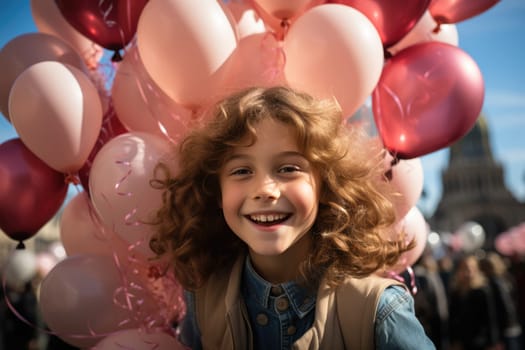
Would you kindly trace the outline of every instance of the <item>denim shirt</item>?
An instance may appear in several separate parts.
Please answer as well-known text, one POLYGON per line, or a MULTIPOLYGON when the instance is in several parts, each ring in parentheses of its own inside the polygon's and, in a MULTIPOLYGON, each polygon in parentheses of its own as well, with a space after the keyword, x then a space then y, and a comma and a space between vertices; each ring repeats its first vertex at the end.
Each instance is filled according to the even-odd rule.
MULTIPOLYGON (((314 323, 316 294, 308 291, 293 282, 288 282, 277 285, 273 285, 265 280, 255 272, 248 258, 243 269, 243 273, 241 285, 241 293, 248 311, 253 337, 254 349, 290 349, 293 343, 303 335, 314 323)), ((416 349, 420 350, 435 349, 434 345, 426 335, 422 326, 415 316, 413 298, 406 290, 399 286, 391 286, 385 290, 381 296, 376 314, 375 333, 375 341, 376 349, 416 349)), ((184 344, 195 350, 201 349, 200 334, 194 315, 194 294, 186 291, 187 314, 180 326, 180 341, 184 344)))

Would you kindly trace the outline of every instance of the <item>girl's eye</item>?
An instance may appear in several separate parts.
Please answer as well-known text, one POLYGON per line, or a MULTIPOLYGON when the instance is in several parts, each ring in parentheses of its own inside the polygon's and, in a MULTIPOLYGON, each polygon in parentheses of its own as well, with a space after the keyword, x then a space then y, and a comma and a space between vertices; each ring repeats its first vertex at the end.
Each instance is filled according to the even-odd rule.
POLYGON ((285 165, 287 166, 282 166, 279 170, 280 173, 287 173, 296 172, 301 170, 298 166, 292 165, 285 165))
POLYGON ((247 175, 251 174, 251 171, 247 168, 239 168, 232 170, 230 173, 230 175, 247 175))

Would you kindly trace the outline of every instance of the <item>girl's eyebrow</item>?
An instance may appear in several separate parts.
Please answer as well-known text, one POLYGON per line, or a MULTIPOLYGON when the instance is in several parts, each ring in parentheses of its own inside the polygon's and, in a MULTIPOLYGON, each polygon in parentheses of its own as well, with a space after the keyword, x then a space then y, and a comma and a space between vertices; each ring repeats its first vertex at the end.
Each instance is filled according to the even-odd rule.
MULTIPOLYGON (((240 152, 232 152, 227 156, 225 157, 224 162, 225 163, 235 160, 245 160, 254 158, 251 155, 240 152)), ((307 159, 306 158, 301 152, 297 151, 284 151, 275 155, 275 157, 279 158, 288 157, 299 157, 303 159, 307 159)))
MULTIPOLYGON (((229 154, 224 158, 224 162, 228 162, 232 160, 239 159, 247 159, 252 158, 254 157, 250 155, 242 152, 233 152, 229 154)), ((300 152, 296 151, 284 151, 276 154, 275 157, 298 157, 305 158, 304 154, 300 152)))

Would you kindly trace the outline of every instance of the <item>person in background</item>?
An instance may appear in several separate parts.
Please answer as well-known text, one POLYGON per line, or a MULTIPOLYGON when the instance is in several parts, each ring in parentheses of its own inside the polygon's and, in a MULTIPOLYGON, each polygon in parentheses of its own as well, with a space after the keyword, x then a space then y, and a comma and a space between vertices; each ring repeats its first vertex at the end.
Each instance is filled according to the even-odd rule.
POLYGON ((36 325, 37 319, 37 299, 30 281, 20 284, 6 284, 5 288, 0 288, 0 331, 2 343, 0 343, 0 349, 39 350, 38 343, 38 334, 36 325))
POLYGON ((449 322, 447 293, 439 273, 438 263, 431 253, 425 252, 416 263, 414 266, 414 272, 417 288, 417 292, 414 296, 416 316, 422 324, 426 333, 434 343, 437 349, 448 350, 448 320, 449 322))
POLYGON ((480 268, 483 272, 488 280, 489 286, 491 289, 497 316, 500 340, 504 345, 506 350, 522 350, 521 338, 522 331, 517 312, 515 288, 514 282, 507 273, 507 267, 504 261, 500 255, 494 252, 489 252, 485 257, 480 260, 480 268))
POLYGON ((449 301, 450 341, 452 350, 476 350, 499 349, 501 345, 499 342, 497 318, 491 292, 486 279, 480 270, 477 257, 473 255, 466 255, 459 258, 450 284, 449 301))
POLYGON ((333 100, 320 100, 285 87, 256 88, 238 92, 217 104, 207 125, 192 132, 182 143, 177 155, 180 168, 177 174, 167 174, 166 167, 159 164, 153 186, 166 189, 164 206, 158 213, 159 232, 150 242, 151 248, 160 255, 171 258, 176 276, 186 289, 188 311, 180 329, 182 342, 194 349, 395 349, 435 349, 415 316, 412 296, 401 283, 374 275, 377 270, 394 264, 402 253, 414 245, 405 243, 403 234, 396 240, 386 240, 396 221, 394 208, 383 175, 383 150, 358 129, 345 126, 340 108, 333 100))

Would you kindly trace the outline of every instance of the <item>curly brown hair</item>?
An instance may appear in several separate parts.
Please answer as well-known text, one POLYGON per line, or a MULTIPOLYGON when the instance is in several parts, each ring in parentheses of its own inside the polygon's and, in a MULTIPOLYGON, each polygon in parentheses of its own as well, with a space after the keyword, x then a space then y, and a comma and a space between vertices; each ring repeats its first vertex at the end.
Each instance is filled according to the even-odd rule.
POLYGON ((178 157, 180 168, 177 174, 169 174, 165 165, 159 164, 156 178, 152 183, 165 189, 163 207, 158 211, 156 221, 159 229, 149 244, 158 255, 167 255, 172 261, 176 276, 185 288, 194 289, 203 284, 212 273, 229 268, 239 256, 247 251, 246 244, 237 237, 226 224, 220 209, 221 195, 219 181, 219 173, 226 157, 233 147, 245 145, 248 134, 250 142, 255 142, 254 128, 261 119, 270 118, 291 126, 295 129, 299 149, 320 175, 322 186, 318 215, 311 231, 314 238, 313 250, 301 268, 302 275, 308 281, 317 283, 323 277, 330 285, 335 286, 348 276, 363 277, 396 262, 401 254, 413 246, 406 244, 401 234, 397 240, 386 239, 396 220, 387 180, 383 181, 384 168, 383 164, 384 150, 359 129, 345 124, 338 104, 333 100, 320 100, 286 87, 256 88, 241 91, 221 101, 211 110, 212 116, 204 127, 193 130, 179 146, 178 157))

